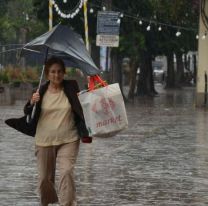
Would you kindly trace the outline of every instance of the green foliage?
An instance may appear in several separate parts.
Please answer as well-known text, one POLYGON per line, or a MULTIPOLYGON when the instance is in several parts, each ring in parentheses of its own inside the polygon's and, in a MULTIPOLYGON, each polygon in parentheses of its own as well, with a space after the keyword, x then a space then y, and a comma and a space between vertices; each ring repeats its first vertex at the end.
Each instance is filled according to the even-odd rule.
POLYGON ((16 37, 16 32, 14 26, 12 22, 8 20, 9 19, 5 16, 4 18, 3 16, 0 20, 0 25, 1 25, 0 27, 2 31, 1 34, 1 41, 5 43, 9 43, 16 42, 17 36, 16 37))
POLYGON ((9 83, 9 78, 6 72, 4 71, 0 71, 0 84, 3 83, 9 83))
POLYGON ((21 43, 25 44, 28 39, 31 39, 45 31, 45 28, 42 22, 37 19, 36 15, 33 10, 33 1, 31 0, 15 0, 11 1, 11 0, 4 3, 4 7, 0 8, 0 10, 3 9, 3 15, 0 15, 0 27, 1 31, 0 38, 0 42, 5 44, 10 43, 21 43), (22 37, 22 32, 25 32, 26 36, 27 37, 22 37))
MULTIPOLYGON (((147 22, 143 22, 143 25, 139 25, 139 21, 131 18, 123 18, 121 25, 121 37, 119 52, 123 53, 124 52, 129 56, 134 58, 142 50, 148 50, 151 54, 155 55, 162 54, 166 54, 170 52, 179 52, 177 51, 186 52, 189 50, 197 50, 197 41, 195 37, 198 31, 191 31, 181 30, 182 34, 178 39, 175 35, 177 28, 166 27, 162 25, 162 32, 158 31, 158 25, 151 23, 151 30, 147 32, 146 28, 149 23, 147 22)), ((188 0, 176 0, 172 1, 162 0, 155 0, 131 1, 125 0, 121 1, 115 0, 113 2, 116 8, 119 8, 119 10, 124 11, 130 15, 144 18, 157 22, 157 21, 165 23, 171 25, 178 25, 183 27, 192 28, 198 28, 199 17, 199 13, 197 9, 193 6, 192 1, 188 0)))
POLYGON ((195 31, 181 30, 182 35, 177 38, 175 34, 178 28, 163 27, 163 32, 157 33, 159 32, 155 32, 158 43, 158 50, 164 54, 170 52, 186 52, 190 50, 197 50, 197 41, 195 37, 198 32, 199 14, 198 10, 193 7, 192 1, 188 0, 178 0, 172 1, 158 0, 156 5, 154 5, 158 20, 168 24, 174 25, 178 25, 182 27, 197 29, 195 31))
POLYGON ((76 75, 76 73, 77 73, 75 68, 66 68, 66 75, 69 77, 76 75))

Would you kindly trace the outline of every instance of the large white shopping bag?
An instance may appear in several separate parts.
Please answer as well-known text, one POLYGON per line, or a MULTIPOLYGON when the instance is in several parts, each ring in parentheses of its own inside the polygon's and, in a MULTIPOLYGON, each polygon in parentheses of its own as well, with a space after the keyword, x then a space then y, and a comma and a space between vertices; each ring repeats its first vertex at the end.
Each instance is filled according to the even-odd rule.
MULTIPOLYGON (((109 137, 128 127, 128 123, 123 97, 120 90, 119 84, 117 83, 109 85, 105 85, 101 82, 103 87, 96 89, 91 89, 87 92, 79 95, 79 100, 83 109, 84 116, 87 128, 91 136, 100 137, 109 137)), ((103 81, 100 79, 99 77, 99 81, 103 81)))

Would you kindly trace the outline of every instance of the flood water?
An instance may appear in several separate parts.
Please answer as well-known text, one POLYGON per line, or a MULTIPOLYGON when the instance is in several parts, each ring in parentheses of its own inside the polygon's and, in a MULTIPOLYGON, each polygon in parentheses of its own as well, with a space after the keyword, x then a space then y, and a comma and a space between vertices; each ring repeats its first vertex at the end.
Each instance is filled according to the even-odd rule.
MULTIPOLYGON (((81 144, 80 151, 77 162, 75 172, 77 190, 78 206, 153 206, 208 206, 208 111, 203 109, 195 108, 194 101, 195 89, 191 87, 180 90, 164 91, 160 85, 158 85, 159 96, 154 98, 136 98, 126 105, 129 122, 129 128, 116 136, 112 138, 94 138, 93 144, 81 144)), ((22 116, 23 102, 18 102, 13 106, 0 106, 0 206, 38 206, 38 197, 36 189, 37 177, 36 162, 34 154, 34 142, 33 138, 23 135, 8 127, 3 123, 6 118, 22 116)))

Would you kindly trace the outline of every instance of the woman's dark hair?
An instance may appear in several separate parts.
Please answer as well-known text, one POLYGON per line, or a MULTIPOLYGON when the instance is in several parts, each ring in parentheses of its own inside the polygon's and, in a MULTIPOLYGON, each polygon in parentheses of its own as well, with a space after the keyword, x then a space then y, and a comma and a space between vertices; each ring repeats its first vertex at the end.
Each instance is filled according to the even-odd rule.
POLYGON ((50 68, 53 64, 57 64, 60 65, 61 68, 64 73, 65 73, 66 70, 64 62, 59 58, 57 57, 52 57, 48 59, 45 64, 45 75, 47 76, 49 72, 50 68))

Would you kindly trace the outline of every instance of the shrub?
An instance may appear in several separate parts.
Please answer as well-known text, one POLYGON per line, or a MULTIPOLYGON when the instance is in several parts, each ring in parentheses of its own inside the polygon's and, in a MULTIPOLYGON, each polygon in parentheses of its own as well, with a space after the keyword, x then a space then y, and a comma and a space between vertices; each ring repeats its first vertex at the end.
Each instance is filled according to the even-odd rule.
POLYGON ((74 68, 66 68, 66 74, 68 77, 73 76, 77 75, 76 74, 76 69, 74 68))
POLYGON ((37 81, 33 81, 31 82, 33 87, 33 88, 37 88, 39 84, 39 83, 38 79, 37 81))
POLYGON ((18 67, 12 66, 13 65, 8 65, 5 69, 1 71, 0 76, 1 74, 0 81, 3 81, 12 82, 15 87, 17 87, 19 86, 21 82, 31 82, 38 81, 39 77, 38 71, 37 68, 35 68, 29 67, 24 70, 18 67))
POLYGON ((13 86, 15 87, 19 87, 21 82, 20 80, 14 80, 12 83, 13 86))
POLYGON ((0 74, 0 83, 9 83, 9 78, 6 72, 5 71, 1 71, 0 74))
POLYGON ((26 69, 28 70, 25 71, 25 75, 26 79, 30 81, 30 80, 33 81, 38 80, 39 77, 37 69, 35 69, 30 67, 26 69))

